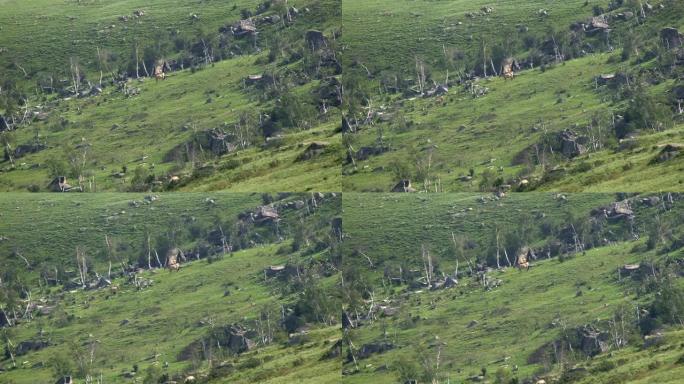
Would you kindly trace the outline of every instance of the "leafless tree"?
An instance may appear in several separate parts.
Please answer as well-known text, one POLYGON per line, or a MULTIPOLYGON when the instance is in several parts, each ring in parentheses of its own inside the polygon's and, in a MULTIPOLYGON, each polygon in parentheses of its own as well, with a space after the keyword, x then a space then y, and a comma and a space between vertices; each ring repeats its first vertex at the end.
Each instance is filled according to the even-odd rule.
POLYGON ((88 269, 87 265, 86 254, 83 248, 77 245, 76 250, 76 261, 79 272, 80 281, 82 286, 85 287, 87 280, 88 269))

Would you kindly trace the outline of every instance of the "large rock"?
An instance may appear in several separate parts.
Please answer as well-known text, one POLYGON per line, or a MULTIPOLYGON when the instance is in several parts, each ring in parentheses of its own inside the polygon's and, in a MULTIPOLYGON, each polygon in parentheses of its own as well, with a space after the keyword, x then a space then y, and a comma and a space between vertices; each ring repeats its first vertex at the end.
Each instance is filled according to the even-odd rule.
POLYGON ((660 163, 668 161, 673 159, 679 156, 684 150, 684 146, 676 144, 667 144, 662 146, 662 148, 658 154, 653 161, 656 163, 660 163))
POLYGON ((596 327, 592 325, 586 325, 577 328, 577 346, 585 355, 593 357, 601 353, 607 352, 610 348, 609 340, 610 336, 608 333, 600 330, 596 327))
POLYGON ((606 218, 613 221, 624 220, 630 220, 634 218, 634 214, 631 208, 628 200, 623 200, 625 201, 615 202, 609 207, 603 210, 606 218))
POLYGON ((390 350, 394 348, 393 344, 386 342, 380 342, 374 343, 364 344, 360 349, 357 354, 357 358, 362 359, 367 358, 374 354, 378 354, 383 353, 390 350))
POLYGON ((224 330, 227 340, 227 346, 233 353, 238 354, 248 351, 252 349, 256 346, 256 343, 249 338, 250 331, 238 325, 233 325, 224 330))
POLYGON ((610 28, 609 24, 608 23, 605 19, 606 18, 599 16, 595 16, 597 17, 592 17, 592 18, 589 23, 589 27, 592 28, 606 29, 610 28))
POLYGON ((391 191, 392 192, 403 192, 407 193, 412 192, 416 192, 416 189, 411 186, 411 184, 410 180, 406 179, 402 180, 400 180, 391 191))
POLYGON ((330 145, 328 142, 320 141, 315 141, 310 143, 302 153, 298 156, 297 161, 307 161, 319 156, 325 152, 330 145))
POLYGON ((63 376, 56 381, 55 384, 72 384, 74 383, 71 376, 63 376))
POLYGON ((24 156, 28 154, 36 153, 43 150, 47 148, 47 146, 41 143, 34 143, 32 144, 23 144, 16 147, 14 151, 14 157, 19 158, 24 156))
POLYGON ((572 158, 578 156, 587 152, 587 148, 586 145, 589 139, 585 136, 581 136, 574 132, 569 130, 564 131, 560 132, 558 137, 559 143, 559 148, 561 152, 565 157, 572 158))
POLYGON ((244 19, 246 20, 241 20, 234 24, 231 28, 232 33, 236 36, 241 36, 252 35, 256 33, 257 29, 253 21, 249 19, 244 19))
POLYGON ((684 36, 675 28, 668 27, 661 30, 660 32, 660 36, 663 43, 668 49, 672 49, 681 47, 684 43, 684 36))
POLYGON ((316 30, 308 30, 305 35, 305 40, 308 47, 314 50, 317 50, 327 45, 323 32, 316 30))
POLYGON ((279 220, 279 215, 275 207, 271 206, 262 206, 257 209, 257 211, 254 216, 256 222, 268 222, 275 221, 279 220))
POLYGON ((49 342, 44 340, 28 340, 19 343, 16 347, 15 352, 17 356, 21 356, 33 351, 37 351, 49 346, 49 342))

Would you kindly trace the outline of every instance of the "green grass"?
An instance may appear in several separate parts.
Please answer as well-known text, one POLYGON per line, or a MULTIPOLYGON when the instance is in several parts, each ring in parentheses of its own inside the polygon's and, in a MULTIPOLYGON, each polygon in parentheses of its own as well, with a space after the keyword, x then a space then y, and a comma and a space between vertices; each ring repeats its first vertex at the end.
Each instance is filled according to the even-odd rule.
MULTIPOLYGON (((210 68, 194 73, 187 71, 174 73, 164 82, 149 81, 130 84, 141 89, 141 95, 129 98, 112 91, 91 99, 61 101, 47 122, 37 123, 16 132, 16 141, 20 144, 29 142, 38 134, 49 144, 47 150, 18 159, 18 168, 13 170, 5 163, 6 172, 0 173, 0 184, 4 190, 24 190, 31 184, 44 188, 50 182, 46 163, 62 159, 79 145, 89 145, 86 155, 88 169, 95 178, 94 191, 110 191, 125 190, 129 187, 133 172, 138 167, 159 175, 179 175, 182 180, 191 176, 191 166, 162 161, 167 152, 188 140, 194 132, 236 123, 240 112, 252 111, 260 107, 253 92, 243 90, 243 81, 249 74, 260 73, 264 69, 253 63, 258 58, 249 56, 221 62, 210 68), (123 179, 113 177, 124 165, 130 173, 123 179), (60 121, 68 121, 66 127, 60 127, 60 121)), ((287 134, 283 148, 276 150, 254 148, 206 161, 202 166, 213 166, 207 180, 193 179, 187 189, 251 191, 268 191, 339 190, 339 137, 333 134, 337 126, 331 121, 309 130, 287 134), (332 144, 322 156, 308 161, 296 162, 297 157, 305 150, 304 144, 317 140, 332 144), (228 162, 237 163, 233 168, 224 166, 228 162)))
POLYGON ((70 57, 78 57, 83 62, 96 63, 96 47, 105 48, 126 56, 131 55, 133 42, 153 42, 160 34, 175 30, 181 35, 195 32, 201 28, 215 30, 219 27, 239 18, 241 9, 253 9, 257 3, 251 0, 187 2, 183 3, 170 0, 153 1, 131 0, 104 1, 100 0, 68 0, 57 3, 49 0, 1 0, 0 4, 3 10, 0 20, 2 31, 0 46, 7 50, 0 55, 0 62, 4 67, 16 62, 31 73, 43 71, 54 71, 59 68, 68 69, 70 57), (139 19, 133 17, 134 10, 143 10, 146 15, 139 19), (194 12, 201 17, 201 22, 194 22, 190 16, 194 12), (126 23, 119 20, 119 16, 128 16, 130 20, 126 23))
MULTIPOLYGON (((344 167, 343 189, 350 191, 389 191, 396 183, 391 164, 405 162, 413 170, 417 161, 428 162, 428 148, 432 148, 430 179, 439 180, 443 192, 477 191, 484 172, 488 170, 505 180, 520 180, 521 175, 538 179, 542 177, 542 168, 538 166, 531 171, 514 161, 519 154, 540 140, 545 130, 555 132, 577 126, 582 133, 593 117, 598 116, 605 121, 614 105, 605 101, 606 96, 595 90, 594 78, 603 73, 613 73, 625 68, 624 64, 607 64, 609 55, 598 55, 570 61, 543 72, 537 69, 523 72, 512 82, 498 78, 480 81, 481 85, 490 88, 489 94, 480 98, 472 98, 465 90, 453 88, 443 104, 433 99, 387 100, 387 113, 413 122, 411 129, 403 129, 395 123, 379 123, 386 143, 393 147, 392 151, 357 163, 356 170, 350 163, 344 167), (472 181, 460 181, 459 177, 467 174, 471 168, 476 172, 472 181)), ((618 153, 606 142, 607 148, 572 160, 559 160, 560 167, 571 168, 584 161, 590 163, 600 161, 604 167, 591 167, 591 171, 571 177, 562 176, 558 182, 543 183, 541 188, 547 190, 581 192, 640 191, 678 190, 681 186, 682 158, 677 158, 665 164, 653 166, 650 161, 657 156, 656 144, 679 143, 683 140, 681 124, 674 128, 657 134, 642 132, 636 150, 618 153)), ((367 129, 355 137, 355 149, 365 146, 373 146, 379 134, 375 129, 367 129)))
MULTIPOLYGON (((339 338, 338 327, 317 322, 308 324, 309 330, 302 343, 289 345, 287 333, 280 329, 280 306, 291 307, 300 297, 286 282, 265 278, 263 269, 273 265, 296 263, 318 286, 332 289, 338 280, 335 273, 323 275, 309 266, 324 262, 329 256, 330 249, 325 247, 312 251, 292 251, 293 226, 302 226, 311 235, 328 233, 331 218, 339 214, 340 199, 331 195, 319 202, 316 210, 283 210, 278 232, 284 239, 272 243, 258 228, 242 230, 254 231, 256 244, 213 260, 188 261, 177 274, 161 269, 139 272, 136 278, 153 280, 151 287, 139 290, 124 277, 116 277, 112 283, 120 288, 114 295, 109 289, 64 291, 61 287, 37 287, 36 276, 47 265, 57 266, 61 270, 75 269, 75 247, 85 249, 89 259, 90 273, 107 274, 107 253, 105 235, 113 242, 115 256, 133 260, 146 251, 146 234, 171 238, 193 260, 193 253, 188 251, 204 240, 205 229, 223 223, 226 232, 232 232, 238 215, 263 204, 261 194, 215 192, 211 193, 163 193, 153 203, 132 207, 130 201, 143 201, 143 194, 85 194, 81 195, 8 193, 0 194, 0 210, 2 214, 0 256, 8 271, 25 271, 10 280, 21 281, 39 298, 56 307, 50 315, 36 317, 8 330, 14 343, 32 339, 42 330, 51 343, 50 347, 17 358, 19 368, 10 370, 11 362, 3 356, 0 363, 7 371, 0 374, 2 383, 52 383, 50 359, 60 354, 72 360, 73 345, 84 346, 97 339, 97 349, 92 372, 96 375, 102 374, 107 382, 132 382, 121 375, 138 364, 141 377, 149 366, 158 366, 170 375, 210 372, 206 360, 194 367, 192 360, 179 360, 178 355, 187 345, 207 335, 211 328, 236 323, 253 324, 265 309, 272 312, 276 338, 274 342, 237 356, 225 355, 221 361, 236 368, 224 372, 211 382, 236 382, 241 383, 336 382, 339 378, 339 360, 321 358, 339 338), (27 258, 32 268, 27 269, 13 251, 17 251, 27 258)), ((286 202, 311 198, 309 194, 293 194, 284 198, 286 202)), ((119 272, 119 267, 114 263, 111 272, 119 272)))
MULTIPOLYGON (((621 61, 619 53, 600 50, 559 64, 521 70, 513 81, 493 77, 476 80, 477 85, 490 89, 484 97, 474 98, 463 84, 457 82, 459 68, 466 66, 470 71, 484 40, 492 50, 501 49, 521 61, 535 51, 524 46, 523 39, 531 39, 537 48, 549 35, 551 29, 567 31, 571 23, 590 19, 595 5, 608 6, 602 1, 570 1, 552 4, 546 1, 503 1, 494 3, 483 1, 353 1, 343 2, 343 22, 355 26, 344 36, 348 73, 359 73, 370 101, 365 108, 383 115, 368 125, 362 125, 358 133, 347 135, 353 150, 375 146, 381 141, 391 151, 343 166, 343 190, 361 192, 388 192, 407 171, 418 190, 453 192, 477 192, 486 172, 516 188, 521 179, 527 179, 539 190, 575 192, 654 191, 682 189, 682 157, 677 158, 665 164, 653 165, 657 145, 682 142, 681 119, 676 115, 673 127, 657 133, 644 129, 635 134, 639 136, 635 149, 619 152, 612 125, 613 115, 624 115, 628 99, 619 100, 605 87, 597 87, 595 80, 598 75, 621 72, 646 74, 657 69, 656 59, 637 62, 633 54, 631 60, 621 61), (534 157, 534 147, 546 133, 550 138, 562 130, 571 129, 581 134, 599 136, 597 123, 588 133, 592 119, 600 122, 603 147, 573 160, 542 153, 549 164, 547 170, 534 157), (443 83, 449 69, 450 93, 440 98, 425 98, 385 93, 380 81, 396 76, 414 85, 416 56, 426 63, 429 89, 433 81, 443 83), (445 50, 456 49, 466 56, 455 61, 444 60, 445 50), (469 181, 459 180, 472 169, 476 175, 469 181), (532 153, 532 162, 521 161, 523 152, 532 153), (486 15, 479 10, 484 6, 491 6, 494 12, 486 15), (539 17, 539 9, 549 10, 549 17, 539 17), (545 173, 554 166, 558 168, 552 178, 545 173), (465 17, 470 11, 478 14, 474 18, 465 17), (422 179, 427 176, 430 185, 425 186, 422 179), (530 31, 520 32, 520 26, 526 26, 530 31)), ((665 10, 652 13, 641 25, 611 19, 611 42, 618 52, 628 33, 634 33, 642 43, 641 54, 658 45, 658 31, 665 26, 681 27, 681 7, 665 1, 665 10)), ((678 83, 664 76, 645 88, 662 104, 670 97, 670 89, 678 83)), ((602 44, 580 34, 579 39, 593 45, 602 44)), ((362 121, 368 111, 364 109, 360 117, 362 121)))
MULTIPOLYGON (((426 245, 440 271, 452 273, 456 263, 444 250, 449 247, 451 231, 475 241, 476 245, 467 252, 480 263, 493 236, 495 225, 504 230, 514 230, 529 225, 529 216, 544 213, 545 219, 532 219, 532 227, 541 226, 545 220, 562 226, 568 213, 582 216, 616 198, 608 194, 569 194, 566 201, 561 201, 546 193, 514 194, 499 201, 480 205, 471 194, 404 195, 345 193, 343 202, 345 230, 348 238, 344 263, 355 271, 352 276, 363 289, 366 307, 372 294, 376 304, 398 308, 397 315, 380 316, 373 322, 367 319, 349 334, 357 350, 364 344, 385 341, 395 344, 395 349, 359 360, 359 372, 351 361, 344 364, 344 383, 395 383, 398 379, 398 368, 407 364, 419 364, 426 359, 435 359, 440 348, 440 373, 442 382, 464 382, 485 367, 491 383, 498 368, 507 367, 520 379, 545 373, 543 364, 529 363, 527 358, 542 345, 559 337, 562 329, 610 319, 619 305, 643 304, 643 297, 638 296, 634 284, 625 279, 618 281, 616 269, 627 263, 647 262, 662 257, 644 247, 643 241, 620 241, 568 257, 547 259, 542 254, 529 271, 508 268, 488 273, 488 279, 500 279, 503 285, 486 291, 477 280, 464 275, 457 287, 436 291, 410 289, 406 286, 390 286, 382 277, 386 270, 396 270, 396 266, 422 268, 421 245, 426 245)), ((684 367, 675 361, 683 354, 681 328, 666 329, 663 346, 642 350, 640 341, 634 341, 626 348, 598 356, 594 359, 581 358, 574 363, 591 369, 605 359, 617 362, 617 367, 587 378, 581 382, 612 383, 620 376, 623 383, 656 382, 676 382, 684 367)), ((648 228, 647 221, 656 214, 653 208, 638 208, 634 226, 640 233, 648 228)), ((539 246, 543 235, 529 228, 533 233, 530 245, 539 246)), ((684 257, 681 248, 667 254, 672 260, 684 257)), ((556 377, 560 367, 550 364, 547 376, 556 377)), ((667 214, 672 218, 682 213, 680 207, 667 214)), ((671 230, 681 235, 681 223, 671 230)), ((460 272, 468 269, 461 259, 460 272)))
POLYGON ((546 32, 549 28, 569 24, 584 15, 590 15, 594 4, 605 5, 603 1, 593 1, 575 0, 553 3, 543 0, 518 1, 512 0, 497 1, 473 0, 435 1, 428 0, 408 1, 373 0, 369 1, 349 0, 342 3, 343 23, 354 27, 347 28, 344 39, 349 48, 348 60, 359 60, 374 72, 386 70, 413 74, 416 56, 423 58, 429 66, 440 61, 444 46, 457 48, 461 51, 474 53, 483 38, 492 46, 508 39, 514 41, 521 35, 518 31, 518 25, 528 26, 531 35, 546 32), (465 13, 480 13, 482 6, 490 6, 494 11, 488 15, 479 15, 471 19, 465 13), (539 9, 550 10, 550 18, 539 17, 539 9))
POLYGON ((345 193, 343 201, 345 212, 343 226, 351 235, 346 248, 351 251, 358 249, 372 251, 375 263, 404 260, 410 255, 416 255, 416 266, 420 261, 421 244, 429 244, 434 253, 441 253, 451 245, 451 233, 465 236, 478 243, 481 251, 491 239, 496 227, 501 230, 514 229, 523 222, 528 226, 535 227, 543 222, 561 223, 570 215, 585 215, 591 209, 614 201, 614 196, 609 194, 571 194, 566 201, 558 200, 553 193, 514 194, 498 201, 491 201, 485 204, 478 202, 479 194, 431 194, 427 195, 395 194, 367 194, 345 193), (537 219, 543 213, 545 220, 537 219))
MULTIPOLYGON (((361 361, 361 372, 345 378, 344 382, 353 383, 373 382, 382 383, 396 383, 396 374, 390 371, 380 373, 374 372, 376 368, 385 364, 394 369, 402 357, 419 362, 423 353, 433 359, 438 350, 433 344, 444 343, 441 356, 443 369, 453 381, 459 382, 479 373, 481 367, 486 367, 491 376, 501 366, 518 366, 518 377, 530 377, 543 367, 527 363, 528 356, 539 347, 559 336, 558 320, 570 327, 610 318, 618 305, 627 302, 623 286, 615 283, 615 269, 625 263, 642 261, 649 256, 631 251, 633 244, 624 244, 617 246, 593 250, 562 263, 555 260, 538 262, 528 273, 514 270, 491 274, 492 278, 501 279, 504 285, 486 293, 473 282, 467 281, 465 286, 444 291, 415 293, 404 298, 390 297, 390 303, 401 306, 400 315, 382 319, 353 333, 355 344, 360 345, 380 340, 384 331, 387 335, 387 339, 397 345, 397 349, 361 361), (420 316, 413 327, 406 325, 408 316, 420 316), (477 321, 477 326, 467 327, 472 320, 477 321), (492 363, 507 357, 506 363, 492 363), (575 295, 579 289, 584 293, 580 296, 575 295)), ((684 366, 671 364, 684 352, 681 347, 681 331, 665 334, 670 349, 662 351, 653 350, 642 352, 639 345, 634 345, 603 358, 615 361, 625 357, 630 362, 629 366, 620 365, 613 373, 604 373, 600 379, 593 377, 583 382, 608 383, 610 375, 619 372, 627 372, 625 382, 668 382, 684 372, 684 366), (654 359, 668 362, 662 369, 642 369, 637 374, 633 366, 645 366, 654 359)), ((346 367, 351 368, 352 364, 347 362, 346 367)))
MULTIPOLYGON (((98 340, 95 366, 108 382, 130 382, 121 377, 121 373, 132 370, 133 364, 139 364, 141 371, 152 365, 162 366, 163 362, 169 362, 168 374, 184 372, 190 366, 189 362, 177 362, 177 355, 185 346, 204 336, 211 327, 206 323, 211 320, 216 326, 256 319, 262 308, 288 301, 277 293, 276 287, 264 282, 262 270, 271 265, 287 261, 287 256, 276 256, 277 245, 239 252, 213 263, 197 262, 189 264, 176 274, 164 270, 139 275, 154 281, 154 286, 139 292, 120 281, 114 281, 123 289, 114 296, 108 290, 67 293, 63 298, 62 310, 75 317, 75 321, 60 327, 52 317, 39 318, 16 329, 16 340, 28 339, 44 328, 55 346, 21 357, 20 364, 28 360, 27 367, 3 373, 3 382, 14 383, 50 382, 50 369, 30 369, 32 365, 41 362, 47 363, 51 356, 71 353, 66 348, 71 340, 81 343, 98 340), (231 291, 230 296, 223 296, 226 289, 231 291), (131 323, 120 325, 125 318, 131 323), (149 359, 156 354, 158 359, 149 359)), ((230 377, 222 378, 219 382, 226 381, 247 383, 256 381, 274 383, 283 383, 294 378, 303 382, 334 382, 337 377, 335 360, 322 363, 318 360, 326 350, 325 340, 336 339, 338 335, 335 327, 315 327, 309 335, 310 341, 297 348, 289 348, 278 343, 228 360, 238 365, 251 358, 271 360, 257 368, 237 371, 230 377), (303 359, 305 363, 295 368, 292 364, 295 359, 303 359)))
MULTIPOLYGON (((88 179, 87 191, 129 191, 135 169, 154 175, 163 183, 154 189, 257 191, 332 191, 340 189, 340 137, 334 133, 338 128, 337 109, 333 107, 325 115, 313 112, 306 129, 285 128, 280 144, 267 147, 258 125, 271 114, 278 97, 264 96, 261 90, 246 86, 245 81, 249 75, 272 73, 279 75, 280 87, 307 100, 312 100, 321 81, 303 70, 303 59, 290 57, 303 42, 304 30, 313 29, 322 30, 329 37, 338 26, 339 4, 335 1, 311 1, 301 2, 302 12, 287 26, 281 24, 260 26, 260 50, 255 53, 232 53, 230 57, 199 70, 173 71, 165 82, 129 80, 128 87, 141 89, 139 96, 127 97, 113 87, 105 87, 103 95, 81 99, 29 94, 31 108, 40 103, 49 116, 46 120, 19 127, 11 136, 15 146, 31 143, 37 138, 48 146, 46 150, 17 159, 16 168, 6 161, 0 164, 0 191, 24 191, 30 187, 44 191, 51 180, 50 164, 66 162, 77 155, 88 179), (184 152, 185 144, 195 133, 218 129, 232 131, 236 123, 246 114, 252 121, 248 124, 255 132, 247 149, 219 157, 199 150, 193 156, 184 152), (311 141, 321 141, 329 144, 324 153, 306 161, 297 161, 311 141), (278 35, 281 48, 272 63, 268 62, 269 43, 278 35), (180 185, 168 183, 171 176, 180 176, 180 185), (129 172, 123 177, 114 177, 124 166, 129 172), (167 156, 172 149, 177 149, 183 156, 167 156)), ((0 45, 8 50, 0 60, 12 60, 30 70, 28 81, 33 83, 40 74, 30 69, 46 67, 57 72, 68 70, 68 57, 93 58, 83 65, 90 81, 97 84, 99 72, 93 73, 96 47, 106 48, 127 58, 137 40, 144 48, 160 38, 183 36, 197 40, 200 32, 215 36, 219 28, 239 20, 242 8, 255 13, 260 1, 206 1, 180 5, 167 1, 144 2, 136 1, 107 2, 105 7, 101 1, 70 1, 60 5, 33 0, 26 2, 3 1, 3 8, 9 10, 0 17, 3 30, 0 45), (146 16, 129 21, 130 28, 109 29, 96 39, 70 40, 102 24, 108 25, 120 15, 130 14, 137 9, 145 10, 146 16), (199 21, 191 21, 192 12, 200 15, 199 21), (74 24, 65 31, 64 23, 74 24)), ((61 173, 78 174, 67 169, 61 173)))

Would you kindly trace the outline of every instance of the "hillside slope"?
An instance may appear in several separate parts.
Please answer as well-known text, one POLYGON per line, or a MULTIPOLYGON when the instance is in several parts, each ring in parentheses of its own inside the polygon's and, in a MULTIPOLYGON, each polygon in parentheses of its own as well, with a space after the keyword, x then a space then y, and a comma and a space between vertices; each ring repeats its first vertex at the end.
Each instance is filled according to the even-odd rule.
POLYGON ((82 195, 77 201, 70 195, 4 194, 0 199, 3 208, 2 275, 0 310, 13 326, 2 325, 3 354, 0 364, 0 381, 10 383, 53 383, 58 375, 72 374, 79 382, 88 378, 113 382, 160 382, 193 376, 200 382, 280 383, 293 382, 338 382, 339 363, 331 353, 339 339, 338 312, 334 291, 337 280, 334 218, 339 216, 340 198, 332 195, 280 195, 267 198, 271 205, 263 205, 266 196, 230 193, 198 194, 163 194, 136 201, 131 194, 82 195), (184 254, 179 272, 164 268, 177 248, 184 254), (77 264, 80 250, 88 267, 82 289, 77 264), (39 204, 30 207, 25 200, 43 196, 39 204), (11 228, 27 228, 23 233, 11 228))
POLYGON ((631 220, 607 208, 606 219, 601 207, 616 207, 609 202, 626 197, 604 194, 571 194, 562 196, 543 193, 516 194, 497 200, 464 194, 428 195, 346 194, 344 202, 346 243, 344 300, 345 357, 343 382, 447 382, 534 383, 541 378, 554 383, 676 382, 683 371, 680 324, 658 326, 657 336, 638 334, 646 326, 634 316, 656 316, 650 301, 669 288, 664 288, 671 277, 681 296, 682 225, 680 200, 649 206, 654 198, 630 197, 631 220), (530 269, 509 267, 508 260, 515 264, 522 248, 531 264, 530 269), (600 334, 601 350, 594 346, 586 332, 600 334), (637 265, 638 273, 626 272, 625 265, 637 265), (622 329, 614 328, 622 320, 622 329), (664 232, 653 231, 658 225, 664 232))
POLYGON ((47 6, 37 1, 6 4, 12 12, 2 16, 11 20, 33 18, 25 15, 41 5, 49 15, 39 20, 45 27, 29 39, 40 39, 42 33, 50 33, 54 51, 45 52, 17 39, 36 25, 8 22, 0 42, 13 46, 2 56, 28 70, 26 76, 8 70, 0 94, 0 139, 4 155, 0 165, 0 191, 42 191, 58 189, 50 183, 61 175, 74 190, 97 191, 153 191, 176 190, 286 191, 340 190, 340 145, 338 108, 341 101, 340 84, 341 66, 337 59, 337 39, 340 34, 339 1, 310 0, 294 6, 281 1, 224 3, 214 2, 173 7, 167 1, 149 2, 138 10, 139 2, 115 1, 98 16, 95 2, 81 2, 63 6, 47 6), (128 8, 138 16, 125 16, 121 30, 109 27, 100 40, 81 40, 71 45, 70 34, 90 33, 86 19, 102 23, 128 8), (73 17, 73 30, 64 30, 62 18, 73 17), (198 13, 185 13, 188 8, 198 8, 198 13), (30 70, 47 66, 50 70, 30 70))
POLYGON ((354 32, 344 35, 346 95, 344 113, 346 162, 343 168, 343 188, 348 191, 373 192, 390 190, 401 180, 411 179, 413 188, 420 191, 467 192, 505 190, 544 190, 574 192, 655 191, 681 190, 682 147, 681 90, 682 57, 681 22, 684 9, 679 2, 665 1, 640 9, 634 2, 570 1, 552 5, 547 2, 445 2, 420 9, 415 2, 350 2, 343 4, 343 22, 355 24, 354 32), (513 79, 504 79, 503 73, 507 67, 513 79))

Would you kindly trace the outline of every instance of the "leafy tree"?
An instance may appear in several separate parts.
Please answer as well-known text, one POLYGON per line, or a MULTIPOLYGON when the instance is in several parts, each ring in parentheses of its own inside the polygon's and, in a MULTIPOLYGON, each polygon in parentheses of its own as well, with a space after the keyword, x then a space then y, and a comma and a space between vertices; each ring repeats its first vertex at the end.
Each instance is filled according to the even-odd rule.
POLYGON ((672 115, 670 110, 666 105, 656 98, 648 93, 647 89, 642 86, 637 87, 625 113, 625 124, 616 127, 616 134, 618 138, 623 138, 632 132, 642 129, 650 129, 654 131, 660 131, 672 124, 672 115))
POLYGON ((48 361, 48 366, 53 370, 53 376, 55 380, 65 376, 74 375, 74 367, 72 361, 65 356, 64 354, 60 353, 55 353, 48 361))

